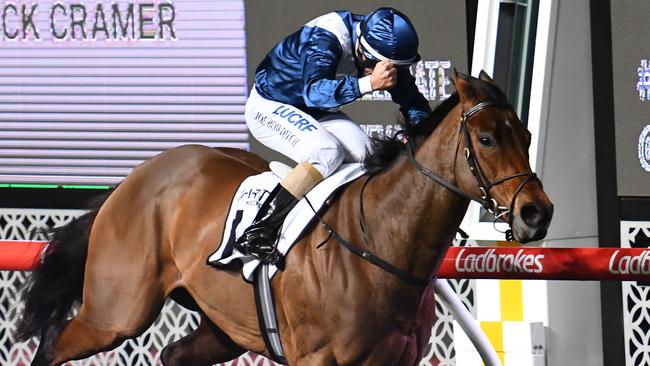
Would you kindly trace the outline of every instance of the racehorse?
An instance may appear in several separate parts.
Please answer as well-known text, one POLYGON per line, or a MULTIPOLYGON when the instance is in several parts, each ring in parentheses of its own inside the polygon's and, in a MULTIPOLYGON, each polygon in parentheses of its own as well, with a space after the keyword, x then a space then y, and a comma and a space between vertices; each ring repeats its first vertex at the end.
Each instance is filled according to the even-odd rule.
MULTIPOLYGON (((368 161, 369 174, 349 183, 323 212, 286 258, 286 267, 272 281, 281 340, 289 365, 417 365, 429 339, 434 318, 434 298, 430 284, 466 212, 470 198, 478 201, 511 225, 514 239, 523 243, 545 237, 554 208, 530 167, 527 154, 531 136, 494 82, 483 72, 478 79, 455 72, 455 93, 438 107, 427 120, 413 127, 407 122, 408 134, 383 141, 368 161), (361 248, 363 254, 352 252, 349 247, 361 248)), ((233 149, 213 149, 195 144, 171 149, 139 165, 89 213, 55 231, 40 266, 33 273, 25 295, 26 307, 18 332, 21 340, 40 335, 40 346, 31 365, 56 365, 116 347, 122 340, 142 334, 156 318, 167 296, 201 312, 202 324, 188 336, 166 347, 161 357, 165 365, 208 365, 233 359, 247 350, 268 355, 259 327, 252 288, 237 271, 219 270, 206 265, 206 259, 219 244, 229 206, 238 185, 247 177, 267 169, 266 162, 253 154, 233 149), (79 312, 70 319, 71 310, 80 302, 79 312)))

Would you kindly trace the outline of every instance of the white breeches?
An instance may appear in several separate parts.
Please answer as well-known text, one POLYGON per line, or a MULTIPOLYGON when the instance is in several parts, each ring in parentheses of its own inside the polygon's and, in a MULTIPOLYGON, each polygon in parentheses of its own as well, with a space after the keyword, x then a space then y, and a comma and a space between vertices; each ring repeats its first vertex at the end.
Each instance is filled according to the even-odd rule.
POLYGON ((245 108, 245 119, 248 127, 254 137, 264 145, 283 154, 298 163, 305 161, 311 164, 325 177, 330 175, 344 162, 361 162, 371 148, 370 139, 355 122, 342 112, 335 112, 317 120, 305 112, 291 105, 266 99, 259 95, 253 86, 245 108))

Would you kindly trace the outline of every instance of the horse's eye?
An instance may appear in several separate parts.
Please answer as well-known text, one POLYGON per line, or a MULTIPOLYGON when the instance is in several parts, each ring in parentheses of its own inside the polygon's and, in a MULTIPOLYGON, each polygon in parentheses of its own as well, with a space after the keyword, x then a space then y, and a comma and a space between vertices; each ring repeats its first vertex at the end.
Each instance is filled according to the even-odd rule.
POLYGON ((485 147, 489 147, 493 145, 493 142, 491 138, 489 137, 479 137, 479 139, 478 139, 480 144, 485 147))

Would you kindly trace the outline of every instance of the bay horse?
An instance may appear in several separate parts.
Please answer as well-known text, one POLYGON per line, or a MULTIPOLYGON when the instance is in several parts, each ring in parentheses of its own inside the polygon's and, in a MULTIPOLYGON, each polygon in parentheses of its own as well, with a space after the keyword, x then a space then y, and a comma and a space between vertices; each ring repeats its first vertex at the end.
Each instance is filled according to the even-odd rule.
MULTIPOLYGON (((455 73, 456 92, 438 107, 425 122, 409 127, 408 144, 398 137, 383 142, 368 160, 369 175, 352 181, 320 216, 331 229, 316 222, 286 258, 286 267, 272 282, 281 340, 289 365, 417 365, 428 342, 434 318, 434 299, 430 283, 467 210, 469 199, 476 199, 510 223, 515 239, 523 243, 544 238, 554 210, 539 180, 531 171, 527 155, 531 136, 496 85, 484 72, 477 78, 455 73), (401 276, 383 269, 344 247, 334 238, 341 238, 390 264, 401 276), (423 280, 419 283, 404 280, 404 276, 423 280)), ((167 296, 201 312, 202 324, 188 336, 167 346, 160 357, 165 365, 208 365, 233 359, 247 350, 269 356, 260 332, 252 288, 237 271, 219 270, 206 265, 206 259, 219 245, 228 208, 238 185, 247 177, 268 169, 264 159, 243 151, 190 145, 166 151, 138 166, 90 212, 54 232, 41 264, 32 275, 24 297, 26 306, 18 331, 19 340, 40 335, 40 346, 31 365, 56 365, 116 347, 122 340, 142 334, 156 318, 167 296), (80 303, 79 312, 70 319, 72 309, 80 303)))

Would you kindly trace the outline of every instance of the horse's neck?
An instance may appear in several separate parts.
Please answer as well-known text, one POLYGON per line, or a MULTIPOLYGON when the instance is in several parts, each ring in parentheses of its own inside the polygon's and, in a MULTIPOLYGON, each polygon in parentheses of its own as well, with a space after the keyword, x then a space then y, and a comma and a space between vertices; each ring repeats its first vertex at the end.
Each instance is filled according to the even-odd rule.
MULTIPOLYGON (((366 220, 370 237, 369 244, 376 253, 393 264, 411 274, 421 277, 432 277, 453 238, 467 208, 468 202, 419 172, 403 155, 390 169, 374 178, 368 186, 364 197, 366 204, 366 220)), ((422 142, 416 154, 416 158, 422 165, 450 182, 454 182, 454 172, 458 133, 456 124, 450 119, 459 116, 459 110, 455 107, 426 140, 422 142)))

